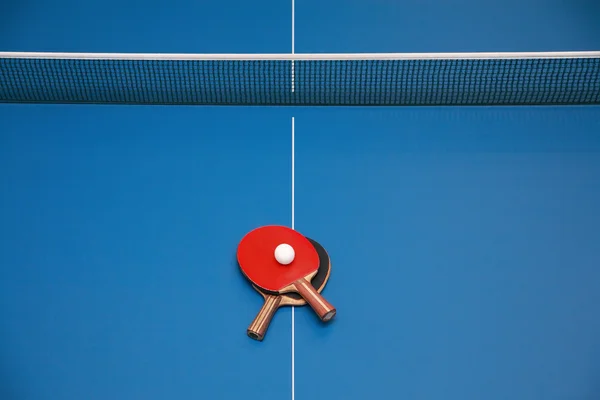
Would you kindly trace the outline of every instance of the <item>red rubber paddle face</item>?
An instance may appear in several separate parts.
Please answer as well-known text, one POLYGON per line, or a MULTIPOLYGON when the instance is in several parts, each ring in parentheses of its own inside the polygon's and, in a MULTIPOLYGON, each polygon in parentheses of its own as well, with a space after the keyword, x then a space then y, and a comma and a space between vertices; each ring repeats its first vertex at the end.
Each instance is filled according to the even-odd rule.
POLYGON ((319 266, 319 256, 315 248, 308 239, 296 231, 287 227, 273 225, 258 228, 251 231, 242 239, 238 246, 237 255, 238 262, 242 271, 250 281, 260 288, 274 293, 278 293, 298 280, 316 273, 319 266), (275 259, 275 250, 277 246, 284 243, 288 244, 294 249, 295 255, 294 259, 289 265, 282 265, 275 259))

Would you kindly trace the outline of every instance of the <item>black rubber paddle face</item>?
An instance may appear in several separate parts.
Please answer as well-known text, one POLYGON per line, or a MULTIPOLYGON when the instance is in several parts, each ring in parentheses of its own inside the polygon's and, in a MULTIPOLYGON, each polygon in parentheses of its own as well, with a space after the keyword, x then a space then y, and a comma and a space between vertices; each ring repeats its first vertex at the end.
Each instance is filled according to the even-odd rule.
MULTIPOLYGON (((316 241, 311 239, 307 237, 307 238, 315 248, 318 254, 319 260, 319 266, 316 274, 311 281, 311 285, 318 291, 323 284, 326 280, 330 272, 330 259, 328 254, 322 245, 316 241)), ((282 295, 295 300, 303 300, 302 296, 295 292, 282 294, 282 295)), ((272 294, 271 293, 260 288, 254 285, 257 290, 266 295, 272 294)))

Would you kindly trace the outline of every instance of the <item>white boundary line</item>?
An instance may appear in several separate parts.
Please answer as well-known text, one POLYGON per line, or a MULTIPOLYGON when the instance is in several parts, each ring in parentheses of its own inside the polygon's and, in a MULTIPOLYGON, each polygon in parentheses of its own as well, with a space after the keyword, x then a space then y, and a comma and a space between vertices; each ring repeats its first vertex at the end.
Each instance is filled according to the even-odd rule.
POLYGON ((494 59, 511 59, 584 58, 600 58, 600 51, 578 51, 573 52, 483 52, 461 53, 343 53, 301 54, 293 52, 289 54, 198 54, 174 53, 170 54, 164 53, 79 53, 57 52, 0 52, 0 58, 39 59, 114 60, 152 61, 169 60, 175 61, 179 60, 232 61, 252 61, 257 60, 278 61, 293 60, 300 61, 321 60, 325 61, 332 60, 448 60, 471 59, 475 60, 494 59))

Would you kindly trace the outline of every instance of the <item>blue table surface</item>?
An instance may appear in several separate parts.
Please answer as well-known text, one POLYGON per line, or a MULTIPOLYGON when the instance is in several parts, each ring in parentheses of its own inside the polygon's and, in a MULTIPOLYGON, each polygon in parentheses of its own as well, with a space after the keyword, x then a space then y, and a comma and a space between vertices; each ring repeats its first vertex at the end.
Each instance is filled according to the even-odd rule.
MULTIPOLYGON (((46 105, 0 105, 0 400, 262 399, 487 399, 593 400, 600 398, 600 210, 600 107, 346 108, 227 108, 46 105), (265 224, 292 225, 291 121, 295 117, 295 229, 321 242, 332 256, 332 276, 323 294, 339 309, 334 322, 322 325, 308 307, 294 309, 294 360, 292 364, 292 309, 279 309, 263 342, 252 341, 244 333, 262 302, 241 275, 235 261, 235 247, 246 231, 265 224)), ((383 52, 600 50, 600 2, 515 0, 492 2, 296 0, 295 52, 383 52)), ((286 53, 291 51, 291 2, 94 1, 30 0, 0 3, 0 51, 286 53)))

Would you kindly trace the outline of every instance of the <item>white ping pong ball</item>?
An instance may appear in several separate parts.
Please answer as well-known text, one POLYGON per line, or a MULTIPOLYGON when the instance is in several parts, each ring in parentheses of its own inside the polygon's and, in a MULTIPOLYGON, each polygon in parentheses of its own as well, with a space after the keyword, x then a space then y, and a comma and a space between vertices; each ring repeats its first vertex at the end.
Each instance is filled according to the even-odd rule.
POLYGON ((277 246, 274 253, 276 259, 280 264, 284 265, 288 265, 293 261, 295 256, 295 252, 293 248, 288 244, 283 243, 277 246))

